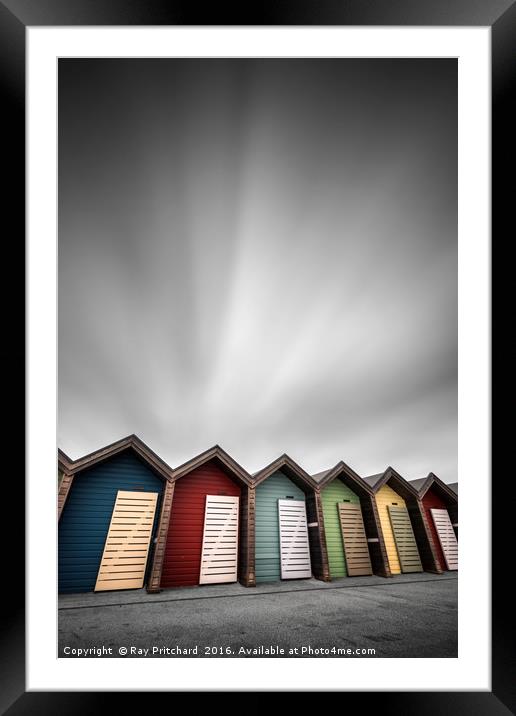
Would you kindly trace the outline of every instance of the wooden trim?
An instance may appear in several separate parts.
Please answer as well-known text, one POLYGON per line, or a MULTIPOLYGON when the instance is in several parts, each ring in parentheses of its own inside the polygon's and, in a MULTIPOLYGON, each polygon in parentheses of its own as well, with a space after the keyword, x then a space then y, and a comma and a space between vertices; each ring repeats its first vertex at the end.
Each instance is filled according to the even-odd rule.
POLYGON ((73 462, 66 453, 65 453, 60 449, 58 449, 58 468, 61 472, 71 474, 73 471, 73 462))
POLYGON ((422 499, 428 491, 435 486, 437 490, 445 494, 446 498, 455 503, 458 503, 458 495, 445 483, 433 473, 430 472, 425 482, 421 487, 419 491, 419 498, 422 499))
POLYGON ((429 525, 427 520, 426 511, 421 500, 417 499, 414 505, 407 501, 407 506, 413 527, 424 570, 432 573, 441 574, 444 572, 440 565, 429 525), (416 530, 416 525, 413 516, 417 514, 416 520, 421 520, 423 529, 421 530, 416 530))
POLYGON ((59 487, 58 494, 57 506, 58 510, 58 522, 60 518, 71 488, 73 482, 74 476, 73 474, 68 474, 64 473, 59 487))
POLYGON ((316 489, 318 485, 306 471, 291 458, 286 453, 278 458, 257 473, 253 478, 253 486, 256 487, 274 473, 280 471, 293 480, 307 495, 312 490, 316 489))
POLYGON ((311 558, 312 564, 312 572, 315 579, 326 582, 331 582, 324 524, 324 519, 320 492, 314 489, 311 494, 307 495, 306 501, 308 524, 317 522, 317 527, 308 527, 311 558))
POLYGON ((379 542, 368 542, 373 570, 374 575, 388 578, 392 576, 389 564, 388 556, 375 497, 372 495, 368 497, 360 500, 368 539, 377 539, 379 542))
POLYGON ((256 495, 254 487, 249 487, 242 492, 241 520, 242 526, 242 531, 240 536, 241 549, 239 555, 239 580, 242 585, 248 587, 256 587, 255 560, 255 526, 256 504, 256 495))
MULTIPOLYGON (((325 527, 324 522, 324 516, 320 491, 318 489, 314 491, 318 526, 318 531, 321 554, 321 567, 320 576, 317 576, 314 571, 314 577, 323 581, 328 582, 332 581, 330 571, 325 527)), ((312 530, 316 528, 308 528, 312 530)))
POLYGON ((73 462, 73 473, 75 474, 80 471, 90 468, 97 464, 114 456, 127 449, 132 449, 157 473, 163 478, 168 480, 172 479, 172 469, 153 451, 134 434, 102 448, 83 457, 73 462))
POLYGON ((344 462, 340 461, 327 474, 321 481, 317 483, 318 489, 322 489, 328 485, 334 480, 339 478, 353 491, 357 493, 358 497, 362 498, 366 494, 372 496, 374 493, 370 485, 344 462))
POLYGON ((388 467, 384 473, 381 479, 377 482, 373 488, 374 493, 378 492, 381 487, 392 480, 396 486, 390 485, 403 499, 419 499, 419 492, 404 478, 395 470, 391 467, 388 467))
POLYGON ((391 577, 392 575, 390 568, 386 545, 381 525, 376 499, 372 496, 371 500, 371 504, 373 511, 377 530, 377 534, 381 557, 381 562, 378 568, 378 573, 380 576, 391 577))
POLYGON ((159 593, 161 590, 161 579, 163 567, 168 532, 174 491, 174 483, 167 481, 163 495, 161 511, 156 541, 153 552, 152 561, 147 587, 147 593, 159 593))

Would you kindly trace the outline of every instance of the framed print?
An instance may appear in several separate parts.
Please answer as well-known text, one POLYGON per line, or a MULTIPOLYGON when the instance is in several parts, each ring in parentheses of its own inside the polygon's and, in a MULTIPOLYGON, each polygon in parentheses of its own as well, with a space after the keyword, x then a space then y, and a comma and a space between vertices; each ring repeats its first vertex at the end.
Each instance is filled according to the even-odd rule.
MULTIPOLYGON (((16 501, 26 505, 26 611, 20 609, 20 588, 9 587, 13 618, 6 640, 1 708, 15 715, 81 698, 93 709, 105 691, 342 691, 357 698, 384 698, 412 712, 431 708, 496 713, 516 708, 510 667, 514 649, 508 641, 512 613, 504 583, 509 542, 507 486, 491 468, 490 408, 490 216, 500 236, 512 189, 500 179, 509 161, 514 108, 510 98, 516 13, 511 2, 492 3, 487 10, 458 2, 436 7, 422 3, 316 8, 286 7, 266 15, 190 17, 191 9, 148 2, 94 9, 82 2, 53 3, 10 0, 0 3, 1 52, 12 150, 6 200, 19 208, 17 247, 23 247, 21 205, 26 203, 27 401, 26 490, 16 501)), ((500 307, 508 301, 506 284, 492 295, 500 307)), ((20 542, 10 560, 21 570, 20 542)))

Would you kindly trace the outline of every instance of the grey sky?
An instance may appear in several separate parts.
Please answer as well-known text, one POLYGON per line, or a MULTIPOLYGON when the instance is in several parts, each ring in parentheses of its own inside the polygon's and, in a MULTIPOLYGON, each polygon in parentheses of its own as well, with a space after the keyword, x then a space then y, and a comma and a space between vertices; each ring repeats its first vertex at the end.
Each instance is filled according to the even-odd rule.
POLYGON ((60 60, 59 71, 59 446, 74 458, 134 431, 173 467, 217 442, 252 472, 286 451, 311 473, 326 469, 342 458, 364 476, 391 465, 410 480, 433 471, 449 483, 457 480, 457 172, 457 76, 455 60, 60 60))

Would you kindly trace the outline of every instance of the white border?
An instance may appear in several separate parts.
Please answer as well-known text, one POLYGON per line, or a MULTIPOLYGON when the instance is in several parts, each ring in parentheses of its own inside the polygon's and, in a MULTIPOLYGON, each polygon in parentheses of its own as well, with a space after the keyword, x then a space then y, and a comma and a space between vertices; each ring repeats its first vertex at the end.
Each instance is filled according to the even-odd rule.
POLYGON ((162 26, 154 28, 27 28, 28 107, 28 391, 27 616, 27 690, 126 690, 221 689, 486 690, 490 690, 490 542, 489 347, 490 129, 490 28, 295 28, 174 28, 162 26), (56 58, 69 56, 138 57, 182 56, 459 57, 459 448, 460 518, 459 651, 458 659, 403 659, 401 666, 396 659, 282 659, 230 659, 195 660, 195 669, 189 659, 82 659, 56 659, 55 559, 56 549, 55 525, 51 517, 55 512, 56 372, 56 58))

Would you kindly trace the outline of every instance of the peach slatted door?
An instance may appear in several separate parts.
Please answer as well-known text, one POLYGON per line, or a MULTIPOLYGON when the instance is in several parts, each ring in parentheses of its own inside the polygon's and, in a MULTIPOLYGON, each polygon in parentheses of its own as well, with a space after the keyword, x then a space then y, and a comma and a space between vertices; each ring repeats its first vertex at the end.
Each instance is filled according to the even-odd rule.
POLYGON ((456 536, 448 513, 446 509, 431 508, 431 513, 447 566, 448 570, 458 570, 458 545, 456 536))
POLYGON ((159 493, 143 492, 132 492, 119 490, 117 495, 94 591, 102 591, 124 589, 137 589, 143 587, 148 555, 150 546, 156 508, 159 493))
POLYGON ((279 499, 278 503, 281 559, 281 579, 309 578, 312 576, 305 500, 279 499))
POLYGON ((360 503, 341 502, 337 505, 339 513, 347 570, 348 576, 355 576, 372 575, 372 569, 360 503))
POLYGON ((237 582, 239 496, 222 496, 206 495, 206 501, 205 516, 199 584, 228 583, 237 582))

